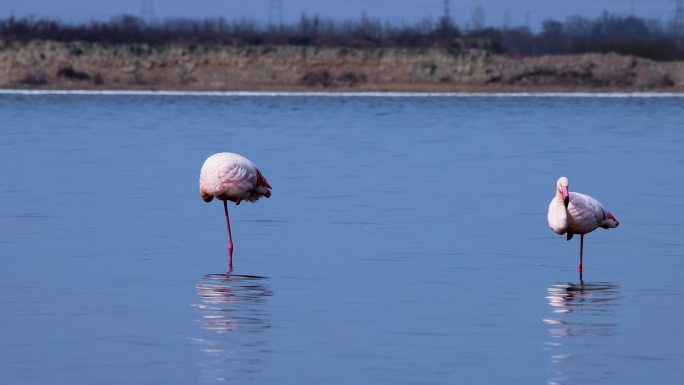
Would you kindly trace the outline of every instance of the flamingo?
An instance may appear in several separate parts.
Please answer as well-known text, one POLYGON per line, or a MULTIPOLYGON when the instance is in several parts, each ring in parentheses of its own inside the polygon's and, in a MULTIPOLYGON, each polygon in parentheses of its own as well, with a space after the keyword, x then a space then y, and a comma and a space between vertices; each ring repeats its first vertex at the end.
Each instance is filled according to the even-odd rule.
POLYGON ((272 188, 266 179, 252 162, 239 154, 223 152, 212 155, 206 159, 201 169, 199 184, 200 196, 206 202, 210 202, 214 197, 223 201, 224 210, 228 235, 228 251, 230 258, 229 268, 232 272, 232 265, 233 245, 228 210, 227 201, 232 201, 238 206, 242 200, 254 202, 263 196, 270 198, 272 188))
POLYGON ((567 177, 560 177, 557 181, 556 194, 550 203, 548 213, 548 223, 550 228, 556 233, 560 235, 567 234, 567 240, 571 240, 574 234, 580 234, 581 238, 580 245, 580 257, 578 270, 581 278, 582 272, 583 244, 583 236, 599 227, 607 229, 616 228, 619 224, 618 220, 599 202, 591 196, 575 192, 568 192, 569 183, 567 177))

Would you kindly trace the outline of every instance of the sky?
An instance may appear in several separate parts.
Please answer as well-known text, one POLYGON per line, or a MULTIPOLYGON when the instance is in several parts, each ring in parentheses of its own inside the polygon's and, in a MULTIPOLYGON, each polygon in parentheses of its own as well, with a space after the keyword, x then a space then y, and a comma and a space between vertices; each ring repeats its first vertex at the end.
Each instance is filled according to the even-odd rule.
MULTIPOLYGON (((676 0, 464 0, 450 0, 450 14, 459 26, 469 22, 474 7, 482 6, 485 12, 485 25, 502 26, 505 13, 510 14, 510 25, 527 25, 528 19, 531 27, 536 28, 546 19, 564 20, 568 15, 580 15, 593 18, 605 11, 626 15, 633 11, 634 15, 666 21, 673 19, 676 0)), ((437 19, 444 14, 444 0, 281 0, 282 6, 282 16, 285 23, 295 22, 304 13, 337 20, 358 19, 364 12, 368 16, 395 23, 412 23, 425 18, 437 19)), ((31 16, 78 23, 93 20, 105 21, 114 16, 125 14, 141 15, 141 0, 0 0, 0 18, 12 16, 19 17, 31 16)), ((268 23, 269 4, 278 0, 252 0, 248 1, 228 0, 152 0, 155 17, 159 19, 182 17, 196 18, 223 17, 229 20, 238 19, 249 19, 261 23, 268 23)))

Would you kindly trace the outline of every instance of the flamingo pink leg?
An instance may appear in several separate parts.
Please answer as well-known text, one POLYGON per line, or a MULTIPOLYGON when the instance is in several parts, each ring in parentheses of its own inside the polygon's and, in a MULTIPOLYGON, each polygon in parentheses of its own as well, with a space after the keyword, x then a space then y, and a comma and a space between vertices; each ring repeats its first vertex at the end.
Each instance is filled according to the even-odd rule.
POLYGON ((583 250, 583 234, 581 234, 581 241, 580 256, 580 260, 578 268, 578 272, 581 273, 582 273, 583 269, 582 268, 583 250))
POLYGON ((227 205, 227 201, 223 200, 224 209, 228 234, 229 240, 228 246, 228 250, 230 258, 229 267, 232 271, 232 263, 233 245, 231 232, 229 218, 227 205))

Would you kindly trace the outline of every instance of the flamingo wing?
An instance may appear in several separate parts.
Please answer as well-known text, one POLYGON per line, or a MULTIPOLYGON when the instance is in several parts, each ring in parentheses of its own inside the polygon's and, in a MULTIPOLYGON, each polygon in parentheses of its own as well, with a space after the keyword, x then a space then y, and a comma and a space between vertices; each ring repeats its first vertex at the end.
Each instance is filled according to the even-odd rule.
POLYGON ((573 192, 569 192, 569 204, 567 209, 568 215, 568 232, 575 234, 585 234, 594 230, 602 224, 606 210, 602 204, 592 197, 584 194, 573 192))

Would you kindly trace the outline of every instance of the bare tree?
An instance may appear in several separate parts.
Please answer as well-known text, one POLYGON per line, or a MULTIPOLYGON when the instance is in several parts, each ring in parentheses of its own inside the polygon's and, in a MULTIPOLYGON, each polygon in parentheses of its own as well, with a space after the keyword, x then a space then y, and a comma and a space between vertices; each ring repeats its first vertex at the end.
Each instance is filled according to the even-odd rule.
POLYGON ((361 19, 341 21, 303 14, 298 22, 275 29, 248 19, 227 20, 219 18, 201 20, 185 18, 167 19, 150 25, 134 15, 122 15, 105 22, 94 21, 83 24, 66 24, 53 20, 29 18, 19 19, 12 17, 0 20, 0 42, 24 42, 33 40, 78 41, 113 44, 141 43, 159 45, 181 42, 194 44, 213 43, 240 45, 278 44, 330 46, 396 46, 419 47, 439 45, 453 47, 476 47, 496 53, 523 55, 598 52, 612 52, 634 55, 657 60, 684 60, 684 47, 678 43, 681 36, 669 22, 606 13, 594 19, 578 16, 569 17, 564 21, 544 20, 542 31, 534 34, 528 27, 509 27, 508 13, 504 13, 503 28, 485 27, 485 12, 481 5, 472 10, 469 26, 462 35, 447 12, 437 21, 427 18, 413 24, 393 25, 365 15, 361 19), (452 38, 463 37, 458 41, 452 38))

